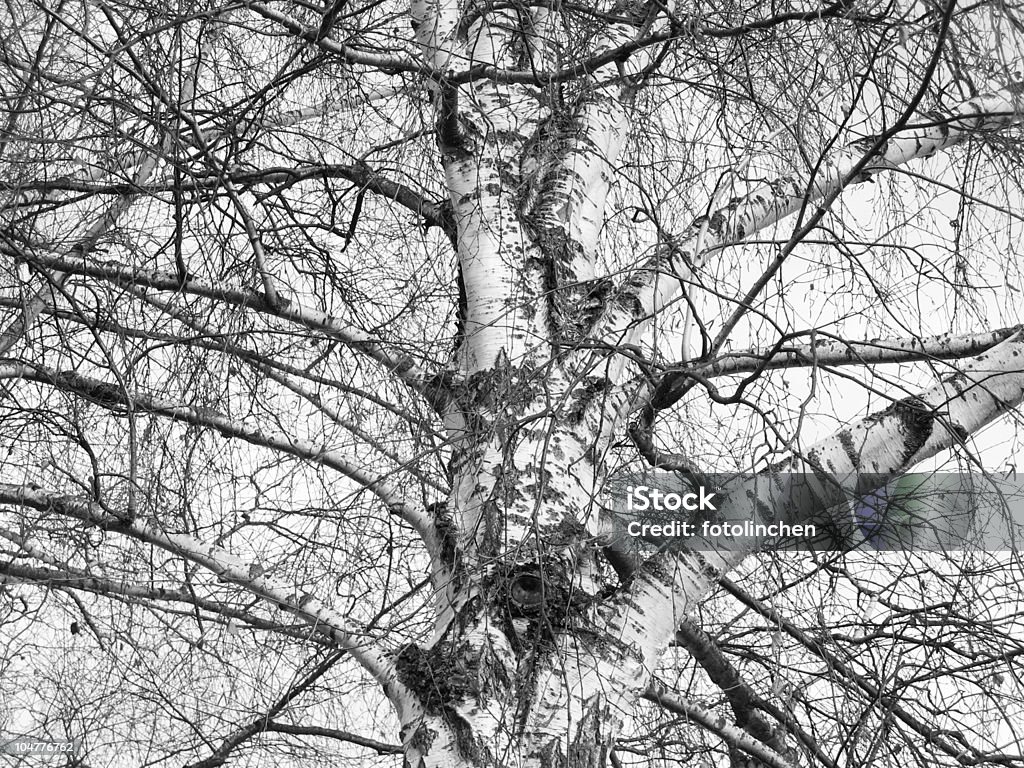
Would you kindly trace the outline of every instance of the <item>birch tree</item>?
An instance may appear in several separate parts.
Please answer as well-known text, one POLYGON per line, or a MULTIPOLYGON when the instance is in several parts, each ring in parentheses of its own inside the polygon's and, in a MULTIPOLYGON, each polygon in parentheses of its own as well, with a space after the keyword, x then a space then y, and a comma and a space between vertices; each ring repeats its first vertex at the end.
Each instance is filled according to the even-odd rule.
MULTIPOLYGON (((631 538, 607 498, 618 477, 788 471, 886 482, 933 461, 1012 461, 1014 446, 988 440, 990 423, 1012 436, 1024 390, 1020 304, 1018 128, 1024 106, 1017 56, 1024 27, 1015 3, 779 3, 545 2, 182 0, 176 3, 10 0, 0 14, 1 383, 0 572, 6 730, 86 739, 80 764, 306 762, 433 766, 803 765, 1022 765, 1019 572, 1014 557, 763 553, 757 541, 718 549, 631 538)), ((727 516, 773 515, 746 507, 732 495, 727 516)))

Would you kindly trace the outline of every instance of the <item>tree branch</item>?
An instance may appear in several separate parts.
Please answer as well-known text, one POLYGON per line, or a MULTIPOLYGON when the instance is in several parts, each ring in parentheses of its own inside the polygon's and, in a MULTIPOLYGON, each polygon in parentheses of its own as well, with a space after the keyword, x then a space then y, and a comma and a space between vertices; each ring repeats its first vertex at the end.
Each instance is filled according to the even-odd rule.
MULTIPOLYGON (((264 359, 258 356, 239 355, 236 347, 225 339, 220 341, 218 349, 226 354, 233 354, 246 362, 250 367, 304 399, 337 424, 362 440, 380 454, 388 458, 403 471, 411 474, 420 482, 446 494, 448 489, 435 480, 417 469, 415 460, 406 460, 394 454, 357 424, 344 416, 334 403, 325 401, 319 394, 298 381, 293 381, 288 375, 268 365, 264 359)), ((213 338, 219 335, 217 329, 207 326, 172 304, 158 300, 133 287, 127 289, 138 298, 156 307, 169 316, 200 334, 213 338)))
POLYGON ((144 605, 154 612, 167 611, 158 603, 182 603, 226 620, 234 620, 260 630, 277 633, 306 643, 313 642, 332 643, 328 636, 319 637, 305 624, 289 626, 255 616, 247 611, 199 596, 187 590, 145 586, 125 580, 99 576, 65 566, 51 569, 0 562, 0 583, 20 583, 68 592, 85 592, 135 605, 144 605))
POLYGON ((803 458, 793 457, 784 468, 792 471, 827 471, 840 479, 868 472, 883 483, 944 450, 961 445, 974 433, 1011 409, 1017 408, 1024 399, 1024 336, 1018 332, 981 354, 969 359, 965 365, 941 378, 939 383, 915 396, 895 402, 886 409, 867 416, 803 452, 803 458))
POLYGON ((660 408, 675 403, 697 381, 736 374, 805 367, 871 366, 883 364, 960 359, 978 354, 1019 333, 1024 326, 1018 325, 1000 329, 971 334, 941 334, 936 336, 850 341, 837 335, 819 331, 808 331, 799 336, 822 337, 807 344, 789 346, 777 344, 769 349, 754 349, 726 354, 705 363, 688 363, 667 368, 659 386, 653 391, 651 398, 660 408))
MULTIPOLYGON (((58 269, 51 275, 47 275, 50 285, 42 286, 25 305, 21 317, 8 325, 0 335, 0 356, 5 355, 36 320, 49 304, 51 291, 62 289, 67 277, 66 271, 58 269)), ((75 245, 64 254, 69 257, 76 252, 86 253, 93 249, 98 241, 120 218, 132 206, 137 192, 122 193, 85 232, 75 245)), ((146 152, 132 178, 131 186, 138 187, 146 184, 154 172, 162 157, 166 157, 173 144, 174 136, 168 133, 163 140, 157 152, 146 152)), ((196 85, 200 77, 202 65, 210 58, 211 39, 208 35, 201 45, 192 71, 183 86, 180 100, 184 103, 194 98, 196 85)), ((8 244, 9 236, 0 237, 0 243, 8 244)), ((38 68, 31 70, 33 76, 38 75, 38 68)), ((86 92, 89 99, 92 92, 86 92)))
POLYGON ((20 379, 38 382, 77 395, 108 409, 130 405, 134 411, 153 413, 186 423, 213 429, 230 438, 237 438, 254 445, 268 448, 331 468, 353 480, 380 499, 392 514, 407 522, 420 536, 435 563, 440 563, 440 544, 435 527, 424 509, 406 502, 403 491, 393 485, 383 476, 370 473, 348 457, 305 440, 296 439, 283 433, 272 433, 249 427, 210 408, 176 404, 140 394, 130 395, 117 386, 70 371, 60 371, 26 363, 0 362, 0 379, 20 379))
MULTIPOLYGON (((741 477, 721 489, 723 501, 718 508, 718 522, 770 522, 782 519, 797 519, 845 500, 851 492, 870 490, 859 487, 866 477, 876 488, 939 452, 964 443, 975 432, 1024 401, 1024 343, 1018 334, 971 360, 955 374, 944 377, 937 385, 862 419, 770 471, 773 478, 785 472, 822 477, 822 482, 802 495, 800 510, 788 509, 794 498, 785 483, 767 482, 763 474, 753 479, 741 477)), ((760 547, 763 541, 753 536, 735 540, 729 547, 691 543, 686 547, 666 546, 640 565, 627 587, 608 604, 625 642, 633 642, 653 665, 668 645, 683 617, 723 574, 727 573, 760 547), (647 618, 642 627, 627 618, 640 606, 647 618)))
POLYGON ((389 744, 348 732, 336 729, 313 726, 292 725, 274 721, 266 722, 263 730, 267 732, 303 736, 317 736, 351 743, 371 749, 381 755, 386 754, 401 754, 403 750, 402 746, 389 744))
MULTIPOLYGON (((530 180, 535 198, 528 211, 536 240, 543 244, 545 257, 551 261, 557 283, 553 295, 559 322, 583 326, 570 331, 570 338, 589 330, 589 324, 600 315, 604 287, 593 284, 596 268, 598 239, 603 226, 606 201, 616 175, 614 168, 628 135, 629 110, 639 86, 639 74, 646 69, 643 63, 624 57, 616 61, 620 81, 608 93, 594 87, 573 115, 559 114, 556 106, 547 122, 537 129, 537 143, 540 149, 531 160, 536 165, 530 180)), ((627 17, 606 25, 594 44, 598 51, 619 49, 645 37, 664 6, 655 2, 641 2, 634 7, 626 6, 627 17)))
MULTIPOLYGON (((244 5, 261 16, 278 24, 296 36, 352 63, 392 75, 402 73, 418 74, 435 81, 445 80, 458 85, 484 80, 501 83, 543 86, 585 77, 603 68, 626 60, 633 54, 644 49, 704 34, 718 38, 736 37, 754 31, 770 28, 779 24, 799 20, 816 20, 842 15, 847 2, 837 2, 817 12, 786 14, 735 27, 707 27, 677 22, 665 31, 651 34, 608 48, 586 59, 559 69, 522 70, 490 64, 473 64, 461 71, 452 71, 447 67, 422 63, 407 57, 368 53, 319 35, 319 26, 307 26, 287 15, 272 9, 263 3, 249 0, 244 5)), ((629 23, 625 17, 617 17, 614 21, 629 23)), ((493 7, 500 9, 507 6, 499 2, 493 7)), ((468 59, 459 56, 460 63, 468 59)))
POLYGON ((698 219, 669 245, 664 246, 625 284, 616 300, 611 302, 603 323, 602 337, 613 343, 625 337, 630 340, 645 328, 648 321, 672 300, 680 289, 679 279, 673 279, 693 267, 698 268, 707 254, 717 249, 736 244, 816 201, 838 194, 844 187, 866 182, 876 173, 933 155, 980 133, 993 132, 1019 124, 1024 107, 1024 86, 1014 83, 994 93, 979 95, 959 105, 951 116, 937 118, 926 124, 908 126, 883 143, 875 153, 867 157, 863 154, 877 145, 877 137, 871 136, 856 141, 825 159, 815 177, 806 179, 797 174, 783 176, 759 187, 706 217, 698 219), (863 169, 853 177, 850 173, 859 166, 863 169))
MULTIPOLYGON (((438 440, 444 440, 442 435, 428 426, 424 417, 407 412, 375 393, 342 381, 311 372, 312 366, 300 368, 267 355, 252 351, 227 340, 226 335, 221 332, 191 336, 140 329, 105 320, 99 318, 101 308, 95 308, 96 315, 88 316, 82 311, 72 311, 48 306, 43 313, 66 322, 73 322, 94 331, 115 335, 121 338, 144 339, 149 341, 194 347, 235 357, 255 367, 278 371, 283 374, 329 387, 341 393, 352 395, 373 404, 390 413, 422 429, 428 430, 438 440)), ((21 304, 19 300, 0 297, 0 307, 20 310, 21 304)), ((170 305, 146 295, 147 302, 170 314, 170 305)), ((136 296, 141 295, 129 287, 124 288, 136 296)), ((177 314, 172 314, 176 319, 185 320, 177 314)))
POLYGON ((308 180, 344 179, 380 196, 394 201, 411 211, 423 217, 428 226, 440 227, 451 239, 454 235, 449 203, 443 202, 431 202, 406 185, 389 180, 364 163, 348 164, 302 164, 291 167, 276 166, 251 170, 236 167, 224 172, 193 175, 177 184, 173 180, 153 183, 99 182, 69 178, 61 178, 45 181, 13 184, 0 182, 0 191, 53 193, 58 192, 77 192, 85 194, 117 195, 158 194, 179 189, 183 192, 215 190, 229 182, 244 190, 263 185, 274 186, 276 192, 308 180))
POLYGON ((771 768, 794 768, 792 764, 772 749, 740 728, 728 723, 724 717, 715 714, 699 705, 668 693, 661 684, 655 680, 643 694, 642 698, 652 702, 675 714, 680 715, 717 735, 732 746, 756 758, 771 768))
POLYGON ((410 356, 395 354, 382 342, 324 312, 284 299, 275 305, 261 295, 244 289, 206 283, 189 279, 184 281, 175 273, 158 270, 143 270, 113 261, 101 261, 73 256, 57 256, 19 251, 13 252, 7 247, 0 247, 4 252, 44 269, 51 269, 67 274, 78 274, 125 286, 139 286, 161 291, 176 292, 214 300, 283 319, 322 333, 371 358, 436 406, 444 401, 444 395, 438 387, 436 378, 429 375, 410 356))
POLYGON ((989 763, 1018 765, 1022 756, 994 753, 986 753, 969 743, 961 733, 938 728, 928 724, 906 710, 895 697, 887 693, 884 688, 863 676, 826 648, 822 643, 806 634, 775 610, 748 594, 725 576, 718 581, 724 589, 743 604, 781 629, 810 651, 827 663, 829 668, 854 684, 863 691, 868 699, 884 707, 903 723, 962 765, 969 766, 989 763))
POLYGON ((205 759, 187 765, 186 768, 217 768, 227 762, 235 749, 246 741, 261 733, 279 733, 303 736, 319 736, 355 744, 375 750, 379 754, 399 754, 403 751, 400 746, 388 744, 336 729, 322 728, 311 726, 295 726, 275 721, 273 718, 281 714, 287 705, 305 691, 326 673, 336 662, 341 654, 334 653, 326 657, 305 677, 291 686, 266 712, 226 737, 214 753, 205 759))
MULTIPOLYGON (((913 396, 896 401, 886 408, 864 417, 769 470, 774 478, 790 472, 792 477, 813 476, 821 480, 795 498, 786 482, 763 482, 754 490, 750 478, 741 478, 721 489, 726 500, 717 511, 721 521, 800 519, 843 502, 852 494, 872 491, 942 451, 964 445, 974 433, 1024 402, 1024 334, 1019 332, 944 377, 936 385, 913 396), (750 498, 757 498, 760 502, 752 510, 750 498)), ((761 541, 750 536, 724 558, 734 566, 761 545, 761 541)), ((654 557, 667 557, 667 552, 654 557)))
POLYGON ((836 768, 836 764, 822 749, 815 739, 803 729, 793 716, 757 696, 755 692, 743 681, 735 667, 722 651, 716 642, 687 616, 681 620, 676 637, 706 671, 709 677, 727 697, 737 718, 737 723, 753 736, 764 742, 779 754, 788 755, 789 751, 778 730, 772 728, 757 710, 762 710, 784 726, 826 768, 836 768))
POLYGON ((751 689, 743 681, 735 668, 710 636, 687 616, 680 622, 676 635, 677 639, 708 674, 710 678, 726 696, 736 717, 737 724, 752 736, 780 754, 786 752, 786 745, 771 726, 758 711, 759 701, 751 689))
POLYGON ((188 534, 165 532, 154 523, 123 519, 110 514, 93 502, 44 492, 37 487, 0 483, 0 504, 21 508, 28 507, 47 513, 73 518, 104 530, 113 530, 157 547, 204 568, 220 579, 238 585, 265 600, 294 614, 311 625, 347 652, 394 696, 398 693, 394 665, 374 641, 367 640, 359 628, 349 623, 346 618, 310 594, 298 595, 293 587, 268 575, 259 563, 246 561, 220 547, 203 542, 188 534))

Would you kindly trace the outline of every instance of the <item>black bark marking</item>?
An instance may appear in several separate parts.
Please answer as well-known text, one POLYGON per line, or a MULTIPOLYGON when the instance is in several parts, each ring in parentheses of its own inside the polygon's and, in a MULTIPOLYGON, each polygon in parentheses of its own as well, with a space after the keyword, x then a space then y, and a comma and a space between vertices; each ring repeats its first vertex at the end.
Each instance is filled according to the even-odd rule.
POLYGON ((882 421, 892 417, 897 420, 898 428, 903 436, 903 447, 900 458, 900 467, 906 467, 913 457, 926 443, 934 429, 935 414, 933 408, 918 397, 912 396, 898 401, 872 417, 870 421, 882 421))
POLYGON ((456 319, 456 331, 452 353, 455 354, 465 339, 466 333, 466 324, 468 316, 468 296, 461 261, 456 259, 456 281, 458 292, 456 319))
POLYGON ((776 519, 774 508, 765 501, 757 496, 752 492, 748 492, 748 498, 752 498, 753 502, 759 521, 767 523, 774 523, 776 519))
MULTIPOLYGON (((644 316, 643 302, 640 301, 640 297, 636 295, 635 290, 628 290, 620 294, 615 297, 615 303, 627 312, 633 319, 639 319, 644 316)), ((639 285, 635 288, 639 291, 639 285)))
POLYGON ((958 372, 949 376, 944 379, 944 383, 951 384, 958 394, 963 394, 967 387, 969 381, 963 373, 958 372))
MULTIPOLYGON (((460 755, 475 763, 480 761, 486 749, 473 734, 472 726, 454 708, 455 704, 478 698, 483 688, 501 687, 507 689, 507 677, 501 674, 494 674, 495 667, 483 657, 487 654, 475 652, 468 646, 453 647, 453 643, 445 641, 425 650, 414 644, 405 646, 394 659, 398 679, 418 698, 426 713, 443 719, 455 734, 456 747, 460 755)), ((437 734, 421 725, 412 736, 412 744, 425 754, 437 734)))
POLYGON ((450 571, 459 571, 460 559, 457 543, 457 529, 445 502, 438 502, 427 506, 427 511, 431 518, 437 531, 441 549, 441 558, 450 571))
POLYGON ((443 83, 441 87, 441 103, 436 126, 438 145, 443 155, 450 157, 464 155, 466 136, 460 124, 458 98, 459 94, 458 87, 449 83, 443 83))
POLYGON ((843 449, 853 468, 859 469, 860 463, 860 457, 851 433, 849 429, 843 429, 838 435, 838 439, 843 449))
POLYGON ((600 395, 610 389, 611 383, 608 379, 602 376, 586 376, 581 386, 574 387, 570 396, 571 400, 566 419, 568 423, 579 423, 586 414, 588 408, 600 395))

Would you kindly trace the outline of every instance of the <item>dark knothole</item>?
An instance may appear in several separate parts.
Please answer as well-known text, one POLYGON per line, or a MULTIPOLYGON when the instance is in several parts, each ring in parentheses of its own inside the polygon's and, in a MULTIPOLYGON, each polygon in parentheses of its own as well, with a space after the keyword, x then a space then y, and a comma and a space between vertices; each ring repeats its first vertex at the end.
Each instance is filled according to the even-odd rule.
POLYGON ((544 585, 539 575, 532 573, 520 573, 509 582, 509 596, 513 606, 525 612, 533 612, 544 603, 544 585))

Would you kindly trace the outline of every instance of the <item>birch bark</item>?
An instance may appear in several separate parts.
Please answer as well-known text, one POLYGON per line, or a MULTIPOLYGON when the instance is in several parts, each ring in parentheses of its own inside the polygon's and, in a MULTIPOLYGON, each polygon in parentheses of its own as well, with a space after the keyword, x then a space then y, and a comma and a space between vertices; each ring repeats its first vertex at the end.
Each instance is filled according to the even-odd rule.
MULTIPOLYGON (((887 143, 858 178, 847 178, 870 142, 859 142, 829 159, 814 178, 789 177, 764 185, 691 227, 674 248, 634 279, 616 302, 595 295, 597 243, 619 153, 629 130, 630 72, 621 70, 616 95, 596 94, 565 114, 544 101, 538 89, 486 80, 470 83, 439 81, 435 95, 441 153, 458 231, 458 258, 465 291, 457 384, 447 418, 455 453, 450 469, 454 486, 445 511, 455 536, 450 566, 454 574, 428 646, 407 646, 397 657, 398 676, 411 695, 399 702, 407 757, 413 766, 594 767, 607 765, 616 737, 640 698, 650 689, 653 673, 686 613, 749 552, 663 552, 646 561, 626 584, 614 589, 599 564, 607 530, 595 503, 612 428, 629 405, 620 385, 626 364, 583 350, 563 354, 563 343, 588 337, 592 329, 612 345, 638 341, 678 287, 678 281, 653 279, 658 270, 680 271, 686 258, 698 264, 707 252, 749 236, 850 183, 951 146, 971 132, 1015 125, 1020 106, 1015 90, 977 98, 962 105, 947 124, 905 132, 887 143), (586 315, 592 302, 603 308, 603 320, 586 315)), ((837 472, 870 469, 896 473, 958 440, 1022 399, 1020 345, 1011 339, 976 361, 964 380, 949 381, 914 401, 853 427, 858 454, 849 454, 850 433, 813 448, 807 458, 837 472)), ((442 70, 456 57, 497 68, 516 67, 515 14, 498 11, 472 20, 457 53, 438 53, 457 26, 454 6, 417 6, 417 35, 427 61, 442 70)), ((627 30, 609 27, 607 48, 628 43, 627 30)), ((642 30, 647 6, 628 7, 642 30)))

